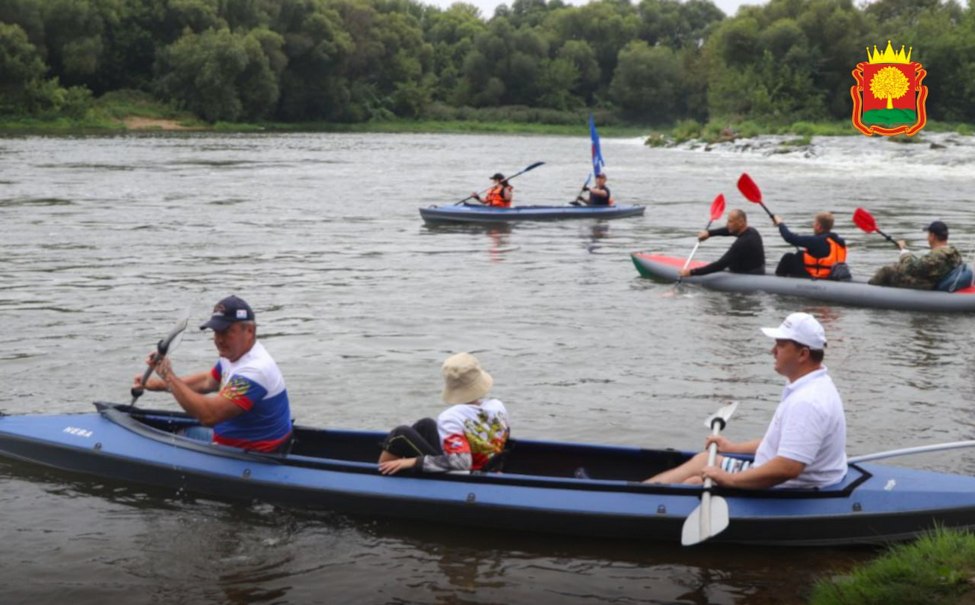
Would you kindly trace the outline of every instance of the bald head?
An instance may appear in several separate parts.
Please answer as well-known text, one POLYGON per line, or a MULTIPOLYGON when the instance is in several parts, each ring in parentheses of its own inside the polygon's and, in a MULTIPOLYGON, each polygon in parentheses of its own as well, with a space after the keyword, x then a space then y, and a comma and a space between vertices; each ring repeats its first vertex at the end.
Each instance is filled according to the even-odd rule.
POLYGON ((737 235, 744 231, 747 227, 747 217, 744 211, 740 209, 732 209, 728 215, 726 226, 730 233, 737 235))

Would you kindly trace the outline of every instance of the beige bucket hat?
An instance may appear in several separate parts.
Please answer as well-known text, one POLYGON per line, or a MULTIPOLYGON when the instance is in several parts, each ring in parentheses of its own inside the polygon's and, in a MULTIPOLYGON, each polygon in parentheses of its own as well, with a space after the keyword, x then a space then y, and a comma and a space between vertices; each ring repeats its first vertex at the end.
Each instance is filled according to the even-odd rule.
POLYGON ((460 353, 447 358, 442 365, 442 373, 444 381, 443 395, 443 401, 448 404, 460 404, 470 402, 481 398, 489 392, 493 384, 493 377, 481 368, 478 360, 472 355, 468 353, 460 353))

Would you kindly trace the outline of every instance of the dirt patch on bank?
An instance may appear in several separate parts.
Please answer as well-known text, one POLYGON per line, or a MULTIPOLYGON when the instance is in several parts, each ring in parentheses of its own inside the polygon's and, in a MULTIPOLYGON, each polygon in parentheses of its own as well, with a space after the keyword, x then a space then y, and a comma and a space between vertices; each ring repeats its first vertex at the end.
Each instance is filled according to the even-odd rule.
POLYGON ((138 117, 127 117, 122 120, 126 128, 130 130, 161 130, 168 131, 191 130, 194 128, 181 125, 175 120, 138 117))

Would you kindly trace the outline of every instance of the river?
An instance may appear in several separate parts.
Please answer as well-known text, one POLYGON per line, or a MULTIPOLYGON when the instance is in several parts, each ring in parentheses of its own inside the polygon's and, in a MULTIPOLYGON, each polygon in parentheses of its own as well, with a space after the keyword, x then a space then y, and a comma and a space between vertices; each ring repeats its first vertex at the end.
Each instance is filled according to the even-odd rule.
MULTIPOLYGON (((827 364, 846 402, 851 456, 898 447, 971 438, 972 317, 837 307, 762 294, 740 295, 666 286, 638 277, 628 253, 646 250, 688 255, 718 193, 746 212, 765 238, 770 269, 787 247, 760 207, 740 197, 734 182, 747 171, 762 190, 766 205, 796 230, 808 230, 814 213, 825 208, 837 214, 837 231, 849 239, 853 273, 865 276, 898 255, 880 235, 859 232, 849 217, 861 205, 872 213, 882 231, 924 248, 923 226, 938 217, 949 224, 953 241, 972 262, 975 231, 969 188, 975 173, 973 137, 934 133, 911 145, 867 137, 816 138, 809 147, 788 147, 776 136, 721 145, 652 149, 637 139, 602 138, 610 187, 618 202, 647 204, 646 216, 597 224, 591 221, 524 224, 505 229, 424 226, 418 207, 451 203, 487 186, 493 172, 514 173, 538 160, 546 163, 514 180, 516 203, 566 203, 576 195, 588 171, 589 140, 582 137, 388 134, 158 134, 112 137, 0 138, 0 410, 9 414, 87 412, 94 400, 127 402, 130 381, 155 343, 187 311, 196 325, 219 298, 235 292, 254 306, 262 339, 285 373, 294 413, 300 424, 381 430, 439 412, 440 362, 453 351, 472 351, 495 378, 493 394, 507 403, 516 437, 694 449, 705 439, 704 418, 730 400, 742 401, 725 434, 740 440, 762 434, 783 388, 760 330, 801 309, 819 316, 828 334, 827 364)), ((153 603, 792 603, 801 601, 816 578, 842 572, 875 554, 866 550, 699 548, 511 534, 285 510, 263 503, 236 503, 98 481, 0 460, 0 592, 5 603, 153 603)), ((208 334, 191 328, 170 356, 177 372, 201 371, 215 360, 208 334)), ((973 473, 975 464, 963 451, 898 459, 900 465, 973 473)), ((716 238, 703 243, 696 258, 713 261, 730 242, 716 238)), ((141 405, 174 409, 165 395, 148 394, 141 405)))

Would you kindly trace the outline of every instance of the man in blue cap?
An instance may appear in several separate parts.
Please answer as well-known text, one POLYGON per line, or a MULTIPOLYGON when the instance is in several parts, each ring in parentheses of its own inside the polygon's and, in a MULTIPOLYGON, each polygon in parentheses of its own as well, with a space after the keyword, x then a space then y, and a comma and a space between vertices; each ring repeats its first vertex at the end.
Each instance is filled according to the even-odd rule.
POLYGON ((964 264, 961 254, 948 243, 948 227, 943 221, 935 220, 926 229, 928 243, 931 251, 923 256, 916 256, 908 250, 904 239, 896 242, 901 251, 899 262, 880 268, 868 282, 872 285, 876 285, 928 290, 935 289, 941 280, 958 267, 964 264))
MULTIPOLYGON (((246 302, 237 296, 229 296, 217 303, 209 320, 201 325, 200 330, 212 328, 219 359, 211 370, 180 377, 174 373, 168 356, 157 362, 153 353, 147 361, 159 377, 150 379, 143 387, 148 390, 170 392, 182 408, 206 427, 212 426, 212 441, 219 444, 266 452, 278 451, 288 443, 292 431, 289 400, 283 377, 277 365, 256 337, 256 324, 254 312, 246 302)), ((135 387, 141 387, 141 376, 136 376, 135 387)), ((205 438, 210 440, 211 432, 207 431, 205 438)))

